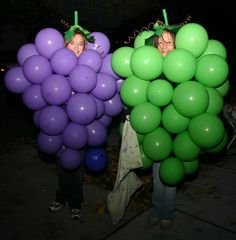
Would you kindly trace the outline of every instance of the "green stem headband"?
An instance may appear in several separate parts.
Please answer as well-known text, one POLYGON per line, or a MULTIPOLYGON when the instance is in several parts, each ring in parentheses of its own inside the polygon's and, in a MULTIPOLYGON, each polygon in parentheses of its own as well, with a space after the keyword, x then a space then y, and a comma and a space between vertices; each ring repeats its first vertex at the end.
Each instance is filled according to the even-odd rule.
POLYGON ((153 35, 145 40, 145 44, 148 45, 153 45, 153 40, 155 36, 157 36, 161 37, 163 33, 163 31, 167 29, 167 30, 176 34, 179 29, 182 26, 180 25, 169 25, 168 20, 167 14, 165 9, 162 10, 164 19, 164 23, 160 21, 157 21, 153 26, 153 31, 154 31, 153 35))
POLYGON ((90 32, 79 25, 78 24, 78 12, 76 11, 74 11, 74 25, 70 27, 70 29, 64 33, 64 36, 67 41, 71 41, 72 38, 76 30, 79 29, 79 30, 83 35, 88 42, 93 43, 95 42, 94 37, 90 35, 90 32))
POLYGON ((176 33, 179 29, 182 26, 178 25, 173 25, 169 26, 167 14, 165 9, 162 10, 165 23, 163 24, 158 23, 158 22, 154 24, 153 28, 154 32, 154 35, 161 36, 164 30, 166 29, 170 31, 171 32, 176 33))

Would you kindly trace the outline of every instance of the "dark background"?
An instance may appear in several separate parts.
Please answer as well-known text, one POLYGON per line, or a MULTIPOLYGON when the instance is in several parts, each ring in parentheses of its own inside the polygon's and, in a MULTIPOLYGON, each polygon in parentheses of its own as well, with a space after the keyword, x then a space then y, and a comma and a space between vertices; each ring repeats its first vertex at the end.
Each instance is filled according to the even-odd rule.
POLYGON ((230 67, 229 78, 231 85, 230 94, 233 92, 236 66, 235 61, 234 24, 235 22, 234 9, 230 0, 221 1, 215 0, 154 0, 109 0, 56 0, 52 1, 48 0, 10 0, 6 1, 1 1, 0 12, 1 29, 0 34, 0 44, 1 62, 15 60, 17 51, 21 45, 29 42, 33 42, 37 32, 46 27, 52 27, 57 29, 62 32, 68 30, 61 22, 62 19, 73 26, 74 20, 74 11, 78 10, 79 24, 91 32, 98 31, 105 33, 109 38, 111 42, 111 52, 124 45, 124 41, 127 41, 129 36, 132 36, 135 30, 141 31, 142 28, 147 26, 158 19, 163 21, 162 9, 166 9, 168 16, 169 24, 180 24, 189 16, 191 16, 191 22, 200 23, 207 31, 210 39, 215 39, 221 41, 225 46, 227 50, 227 61, 230 67))
POLYGON ((70 24, 73 24, 74 10, 78 10, 79 24, 90 31, 100 31, 106 33, 113 41, 112 47, 115 48, 117 43, 122 44, 127 37, 132 34, 133 30, 141 30, 142 27, 146 26, 157 19, 164 20, 162 14, 162 9, 165 8, 168 14, 169 24, 179 24, 190 14, 192 21, 203 25, 208 32, 210 38, 214 38, 218 40, 223 41, 226 46, 229 46, 233 39, 230 32, 224 30, 233 30, 233 8, 229 0, 220 1, 216 0, 193 0, 189 1, 183 0, 158 0, 154 1, 146 0, 109 0, 56 0, 52 1, 48 0, 10 0, 6 1, 1 1, 0 15, 1 25, 1 44, 4 38, 2 35, 14 30, 17 38, 17 33, 24 34, 27 41, 33 41, 35 36, 38 31, 45 27, 54 27, 62 31, 66 30, 59 20, 63 19, 70 24))

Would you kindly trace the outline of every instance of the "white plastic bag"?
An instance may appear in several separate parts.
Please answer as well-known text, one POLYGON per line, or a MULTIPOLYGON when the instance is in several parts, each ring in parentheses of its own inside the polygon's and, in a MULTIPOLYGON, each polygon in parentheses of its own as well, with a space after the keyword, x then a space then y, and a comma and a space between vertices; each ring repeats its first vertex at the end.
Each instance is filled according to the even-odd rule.
POLYGON ((115 184, 112 192, 108 194, 107 201, 108 210, 111 218, 111 220, 114 225, 118 223, 122 218, 124 214, 126 208, 130 200, 131 195, 142 185, 142 182, 138 176, 131 170, 142 167, 142 163, 139 145, 136 132, 132 128, 128 119, 124 124, 123 128, 122 137, 118 168, 117 173, 115 184))

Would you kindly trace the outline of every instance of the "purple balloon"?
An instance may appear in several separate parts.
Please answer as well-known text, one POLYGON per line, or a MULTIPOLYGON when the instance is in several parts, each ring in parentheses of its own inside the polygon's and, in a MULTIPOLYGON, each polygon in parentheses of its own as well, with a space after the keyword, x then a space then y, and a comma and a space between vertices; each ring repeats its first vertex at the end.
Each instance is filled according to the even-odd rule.
POLYGON ((86 65, 79 65, 74 68, 69 75, 69 81, 72 88, 75 92, 80 93, 88 93, 92 91, 95 87, 97 82, 97 74, 94 69, 86 65))
POLYGON ((32 83, 39 84, 41 83, 48 77, 53 73, 51 67, 49 60, 43 56, 37 55, 35 55, 28 58, 24 61, 23 68, 23 72, 26 78, 32 83))
POLYGON ((38 52, 42 55, 49 59, 50 59, 52 55, 57 49, 65 47, 64 46, 64 38, 62 34, 57 30, 53 28, 45 28, 38 32, 35 38, 35 46, 38 52))
POLYGON ((77 58, 73 51, 70 50, 64 47, 64 48, 57 49, 53 54, 50 61, 52 69, 55 73, 67 76, 77 64, 77 58))
POLYGON ((101 100, 107 100, 113 97, 117 91, 117 87, 116 80, 110 75, 106 73, 98 73, 97 76, 97 82, 96 86, 91 93, 93 96, 101 100))
POLYGON ((110 125, 112 121, 112 117, 108 116, 104 114, 104 115, 99 118, 98 121, 102 123, 103 125, 107 127, 108 126, 110 125))
POLYGON ((66 110, 69 117, 74 123, 85 125, 91 123, 96 117, 97 112, 97 108, 96 103, 92 96, 90 96, 87 94, 80 94, 76 93, 71 97, 70 98, 68 101, 66 110))
POLYGON ((78 150, 67 148, 66 148, 62 150, 59 156, 59 162, 62 167, 67 170, 74 170, 78 168, 81 164, 82 160, 80 152, 78 150))
POLYGON ((35 111, 33 115, 33 122, 34 124, 38 129, 39 125, 39 117, 41 110, 37 110, 39 111, 35 111))
POLYGON ((62 137, 61 135, 51 136, 46 134, 42 132, 40 132, 37 138, 37 145, 40 150, 45 153, 49 154, 53 154, 57 153, 62 146, 62 137))
POLYGON ((62 134, 63 142, 66 147, 73 149, 80 149, 86 146, 88 141, 88 133, 87 129, 84 125, 80 125, 72 122, 70 122, 65 129, 62 134))
POLYGON ((105 106, 103 101, 98 99, 94 97, 93 98, 95 99, 97 107, 97 112, 96 119, 100 118, 104 113, 105 109, 105 106))
POLYGON ((105 143, 107 138, 107 130, 106 126, 97 120, 94 121, 88 125, 87 124, 88 134, 88 145, 91 146, 99 146, 105 143))
POLYGON ((100 53, 101 56, 104 57, 109 53, 111 45, 109 38, 103 33, 101 32, 93 32, 90 34, 94 37, 95 41, 94 43, 88 43, 87 49, 91 49, 95 50, 100 53))
POLYGON ((54 105, 60 105, 64 103, 70 98, 71 92, 72 90, 68 81, 64 76, 58 74, 54 74, 50 76, 41 84, 41 90, 43 98, 45 99, 47 103, 54 105))
POLYGON ((23 92, 22 97, 24 103, 26 107, 27 107, 32 110, 39 110, 47 106, 47 103, 42 96, 41 91, 41 86, 36 84, 32 84, 23 92))
POLYGON ((35 55, 39 55, 38 51, 36 49, 35 45, 32 43, 27 43, 20 47, 20 48, 17 53, 17 60, 20 65, 23 65, 24 61, 29 57, 35 55))
POLYGON ((56 154, 56 157, 59 158, 60 156, 60 155, 65 148, 66 150, 66 146, 62 145, 61 147, 56 154))
POLYGON ((115 74, 116 73, 113 71, 111 62, 112 58, 112 53, 110 53, 106 55, 103 59, 102 66, 100 70, 100 72, 103 72, 111 75, 113 78, 118 79, 119 79, 119 76, 115 74))
POLYGON ((22 67, 17 66, 12 68, 7 71, 4 77, 4 82, 7 89, 12 92, 15 93, 19 94, 24 92, 31 84, 24 76, 22 67))
POLYGON ((123 86, 124 80, 125 79, 118 79, 117 81, 116 79, 117 87, 117 91, 119 94, 122 84, 123 86))
POLYGON ((96 51, 92 49, 86 49, 86 50, 82 52, 82 53, 78 59, 78 63, 79 65, 81 64, 86 65, 92 68, 97 72, 99 71, 102 65, 102 58, 100 54, 96 51))
POLYGON ((105 108, 105 114, 111 117, 118 115, 123 109, 123 105, 119 94, 117 92, 114 97, 104 102, 105 108))
POLYGON ((47 106, 41 110, 41 112, 39 116, 39 127, 43 133, 54 136, 57 135, 61 134, 64 130, 68 123, 68 119, 67 115, 65 111, 62 107, 56 106, 50 105, 52 106, 47 106))

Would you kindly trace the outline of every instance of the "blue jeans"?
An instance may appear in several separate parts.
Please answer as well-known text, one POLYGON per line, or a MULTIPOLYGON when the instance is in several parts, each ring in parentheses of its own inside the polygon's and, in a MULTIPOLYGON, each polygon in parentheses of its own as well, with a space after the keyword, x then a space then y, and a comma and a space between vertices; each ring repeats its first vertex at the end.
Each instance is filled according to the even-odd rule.
POLYGON ((153 206, 150 213, 150 218, 154 217, 155 218, 171 220, 175 219, 176 192, 176 186, 170 186, 166 185, 161 181, 159 173, 160 166, 161 162, 157 162, 152 165, 153 170, 153 189, 152 202, 153 206))

